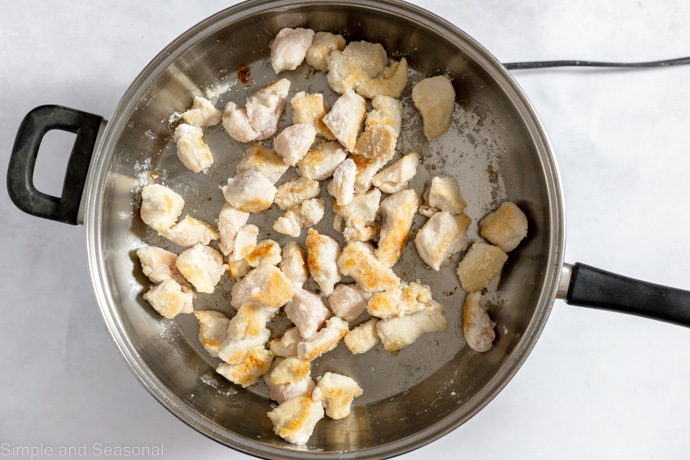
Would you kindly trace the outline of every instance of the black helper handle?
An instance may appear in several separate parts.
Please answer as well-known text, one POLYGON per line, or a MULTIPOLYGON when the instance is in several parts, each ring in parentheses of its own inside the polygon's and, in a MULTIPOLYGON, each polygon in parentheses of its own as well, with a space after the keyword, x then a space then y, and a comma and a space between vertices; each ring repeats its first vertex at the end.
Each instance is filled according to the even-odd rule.
POLYGON ((26 115, 18 129, 10 159, 7 177, 8 192, 14 204, 23 211, 36 216, 74 225, 78 224, 79 208, 91 158, 103 117, 65 107, 53 105, 46 105, 35 108, 26 115), (35 188, 33 178, 36 160, 41 141, 47 132, 55 129, 76 133, 76 138, 68 162, 61 197, 56 197, 42 193, 35 188))
POLYGON ((569 304, 631 314, 685 326, 690 327, 690 292, 682 290, 641 281, 619 275, 595 268, 587 265, 577 263, 572 266, 570 282, 565 299, 569 304))

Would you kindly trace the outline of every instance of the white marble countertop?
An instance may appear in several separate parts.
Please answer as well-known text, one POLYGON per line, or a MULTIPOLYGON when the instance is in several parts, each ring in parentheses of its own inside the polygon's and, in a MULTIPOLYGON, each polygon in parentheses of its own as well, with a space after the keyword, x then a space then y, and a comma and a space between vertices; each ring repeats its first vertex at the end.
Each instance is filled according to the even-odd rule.
MULTIPOLYGON (((163 446, 163 459, 249 458, 200 435, 168 412, 149 395, 128 369, 107 332, 92 293, 85 253, 84 229, 31 217, 14 208, 4 190, 0 195, 2 256, 0 260, 1 323, 0 329, 0 457, 11 458, 18 447, 44 447, 35 458, 56 458, 58 447, 89 448, 86 458, 98 455, 93 447, 163 446)), ((690 213, 686 202, 690 195, 688 131, 690 124, 690 66, 664 69, 621 71, 564 69, 513 73, 536 108, 550 137, 561 172, 567 212, 567 262, 582 262, 634 277, 690 289, 690 213)), ((467 423, 435 443, 401 457, 407 459, 571 459, 594 458, 662 459, 687 458, 687 429, 690 425, 690 329, 635 317, 579 308, 557 301, 542 336, 518 374, 494 400, 467 423)), ((5 169, 19 120, 33 107, 48 103, 61 104, 110 117, 118 101, 138 72, 167 44, 193 24, 235 2, 214 0, 199 2, 129 0, 50 2, 35 0, 0 2, 0 163, 5 169)), ((502 62, 570 58, 609 60, 649 60, 690 55, 690 3, 673 0, 530 0, 492 1, 416 0, 416 4, 433 11, 472 35, 502 62)), ((61 186, 69 137, 50 134, 54 153, 39 158, 36 180, 42 190, 57 193, 61 186)))

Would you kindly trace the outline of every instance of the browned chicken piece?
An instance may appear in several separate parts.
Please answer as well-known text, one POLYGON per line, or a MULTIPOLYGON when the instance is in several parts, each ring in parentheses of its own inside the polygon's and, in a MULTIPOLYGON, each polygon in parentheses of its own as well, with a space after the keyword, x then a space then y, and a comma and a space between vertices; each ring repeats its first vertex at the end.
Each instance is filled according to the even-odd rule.
POLYGON ((246 303, 253 300, 261 303, 269 307, 278 308, 286 304, 290 299, 294 293, 292 285, 279 268, 272 265, 262 265, 252 270, 238 282, 233 285, 231 295, 231 305, 236 308, 239 308, 246 303))
POLYGON ((346 41, 341 35, 323 31, 317 31, 313 37, 311 45, 306 54, 306 62, 311 66, 317 70, 324 72, 328 72, 328 65, 327 58, 334 50, 342 51, 346 45, 346 41))
POLYGON ((300 91, 294 95, 290 102, 292 109, 292 120, 293 124, 307 123, 312 125, 318 135, 330 140, 334 140, 335 138, 329 129, 323 122, 323 117, 330 111, 330 106, 321 93, 312 93, 308 94, 304 91, 300 91))
POLYGON ((193 309, 193 292, 189 289, 181 285, 176 281, 172 279, 168 279, 163 281, 146 292, 143 296, 156 311, 166 318, 170 319, 182 313, 192 313, 193 309))
POLYGON ((288 210, 308 199, 317 197, 320 193, 320 186, 319 182, 303 176, 298 176, 278 186, 276 195, 274 201, 281 210, 288 210))
POLYGON ((490 283, 492 279, 499 274, 508 258, 507 254, 498 247, 478 241, 473 244, 458 265, 457 272, 463 290, 469 293, 479 291, 490 283))
POLYGON ((273 149, 257 143, 249 147, 236 167, 236 173, 250 169, 255 171, 261 174, 265 177, 273 184, 277 183, 278 181, 287 170, 289 166, 285 164, 281 156, 273 149))
POLYGON ((150 184, 143 187, 141 194, 142 199, 140 213, 140 217, 144 223, 158 232, 161 232, 170 229, 176 222, 183 210, 185 203, 181 195, 180 195, 169 188, 159 184, 150 184))
POLYGON ((223 262, 223 256, 217 250, 205 245, 197 244, 178 255, 176 262, 176 267, 186 280, 191 283, 198 292, 205 293, 213 293, 222 276, 226 269, 226 267, 223 262))
POLYGON ((382 95, 399 99, 408 81, 408 65, 407 61, 404 57, 384 69, 381 75, 375 78, 368 78, 363 80, 356 86, 356 90, 359 94, 368 99, 372 99, 382 95))
POLYGON ((338 259, 338 266, 342 275, 352 277, 359 286, 364 290, 368 292, 375 292, 393 289, 400 283, 400 278, 386 265, 375 257, 374 250, 370 244, 359 242, 350 242, 343 249, 338 259))
POLYGON ((381 202, 380 211, 382 216, 382 220, 378 246, 375 252, 376 257, 388 266, 393 266, 399 259, 408 241, 413 219, 419 206, 419 198, 416 191, 410 189, 406 189, 389 196, 381 202))
POLYGON ((230 320, 227 316, 220 312, 211 310, 193 311, 193 313, 199 322, 199 341, 211 357, 218 357, 219 348, 226 338, 230 320))
POLYGON ((243 260, 248 255, 256 249, 258 238, 259 229, 256 225, 248 224, 239 228, 234 239, 231 255, 229 259, 234 261, 243 260))
POLYGON ((409 283, 401 282, 396 288, 385 291, 375 293, 369 300, 366 308, 370 315, 377 318, 384 319, 395 317, 400 317, 421 311, 429 307, 433 299, 429 286, 416 282, 409 283))
POLYGON ((332 206, 336 215, 334 221, 334 229, 342 234, 346 242, 355 241, 368 241, 374 238, 378 234, 379 228, 376 219, 380 205, 381 191, 375 188, 364 194, 355 195, 351 201, 346 206, 338 206, 337 202, 332 206))
POLYGON ((442 265, 450 261, 452 256, 464 250, 467 245, 467 229, 471 223, 471 219, 463 213, 456 216, 444 211, 440 211, 433 214, 417 233, 414 240, 417 251, 421 258, 425 262, 433 269, 438 271, 442 265))
POLYGON ((429 187, 425 192, 424 197, 425 203, 420 209, 420 213, 428 217, 439 211, 445 211, 455 215, 462 213, 466 207, 466 203, 462 196, 458 182, 454 177, 446 176, 437 176, 433 178, 429 187))
POLYGON ((339 420, 349 415, 351 411, 351 405, 354 399, 362 395, 363 391, 356 381, 350 377, 344 375, 331 372, 326 372, 318 381, 312 395, 312 400, 322 402, 324 406, 327 416, 335 420, 339 420))
POLYGON ((309 275, 307 266, 306 253, 295 241, 290 241, 282 248, 282 259, 279 265, 279 267, 291 284, 296 287, 302 287, 307 280, 309 275))
POLYGON ((206 98, 199 96, 194 96, 191 108, 182 113, 182 118, 184 122, 190 125, 200 127, 207 127, 217 125, 221 122, 223 112, 218 109, 206 98))
POLYGON ((489 316, 485 307, 481 305, 480 300, 481 296, 481 292, 473 292, 468 294, 463 308, 463 331, 466 342, 473 350, 480 352, 485 352, 491 349, 495 338, 494 323, 489 316))
POLYGON ((432 300, 430 306, 419 312, 403 316, 380 320, 376 324, 378 335, 386 350, 390 352, 396 352, 412 344, 423 334, 445 330, 447 327, 447 321, 441 305, 437 302, 432 300))
POLYGON ((275 37, 270 46, 270 62, 276 74, 286 70, 294 70, 304 61, 307 51, 311 46, 314 35, 314 31, 307 28, 282 28, 275 37))
POLYGON ((344 342, 348 349, 354 354, 361 354, 368 351, 380 343, 381 343, 376 326, 379 320, 378 318, 371 318, 371 319, 359 325, 351 330, 344 338, 344 342))
POLYGON ((375 174, 372 179, 372 185, 378 188, 385 193, 392 194, 400 191, 404 189, 408 186, 409 181, 413 179, 416 174, 419 163, 419 154, 416 152, 412 152, 404 156, 394 163, 375 174))
POLYGON ((337 168, 347 157, 347 153, 339 141, 324 142, 313 147, 298 163, 299 172, 305 177, 317 181, 325 180, 331 176, 337 168))
POLYGON ((527 235, 528 223, 527 219, 523 211, 514 202, 504 202, 494 211, 485 216, 479 223, 480 231, 481 236, 507 253, 516 248, 519 244, 527 235))
POLYGON ((328 67, 328 83, 333 90, 341 94, 349 90, 355 89, 366 80, 377 77, 382 74, 388 63, 387 53, 381 44, 362 41, 348 43, 342 51, 333 50, 326 59, 328 67))
POLYGON ((341 274, 339 270, 337 261, 341 251, 339 244, 335 239, 327 235, 323 235, 310 227, 306 240, 307 256, 307 263, 311 276, 319 286, 322 295, 329 296, 333 291, 335 284, 339 282, 341 278, 341 274))
POLYGON ((364 119, 367 111, 365 99, 360 96, 350 89, 343 93, 334 103, 330 111, 324 116, 323 120, 324 124, 328 127, 335 137, 348 151, 353 152, 359 135, 362 129, 364 119))
POLYGON ((271 371, 263 377, 264 381, 269 389, 269 397, 280 404, 297 396, 310 395, 315 387, 314 382, 311 377, 311 363, 294 357, 290 357, 285 359, 275 359, 271 371))
POLYGON ((303 360, 311 361, 328 352, 334 349, 340 341, 349 331, 348 323, 337 317, 338 316, 334 316, 327 320, 325 325, 320 330, 310 337, 297 345, 298 357, 303 360))
POLYGON ((269 321, 277 314, 278 309, 264 306, 261 302, 249 301, 241 306, 233 317, 229 321, 225 339, 218 348, 218 358, 229 364, 240 364, 249 352, 259 347, 263 348, 269 340, 271 333, 267 326, 269 321))
POLYGON ((270 343, 270 348, 276 356, 283 357, 297 357, 297 344, 303 341, 303 340, 297 327, 291 327, 286 330, 281 337, 273 339, 270 343))
POLYGON ((311 395, 304 395, 295 397, 284 402, 267 414, 273 424, 275 433, 288 442, 298 445, 302 445, 306 444, 313 432, 316 425, 324 416, 324 409, 322 403, 317 401, 312 401, 311 395))
POLYGON ((220 363, 216 370, 220 374, 232 382, 246 388, 257 383, 261 376, 269 371, 274 357, 272 351, 259 347, 250 351, 240 363, 236 364, 220 363))
POLYGON ((235 239, 240 229, 246 225, 250 214, 236 208, 228 203, 225 203, 218 216, 219 246, 222 253, 226 256, 232 255, 235 246, 235 239))
POLYGON ((212 241, 218 240, 220 236, 218 230, 210 224, 192 216, 187 215, 183 219, 179 221, 169 229, 161 232, 163 236, 178 246, 183 247, 190 247, 198 244, 207 245, 212 241))
POLYGON ((302 229, 310 227, 318 223, 323 218, 325 211, 325 203, 321 197, 308 199, 290 209, 282 216, 277 219, 273 225, 273 229, 278 232, 284 234, 294 237, 299 237, 302 229))
POLYGON ((455 91, 449 78, 444 75, 440 75, 423 79, 414 86, 412 90, 412 98, 415 106, 422 117, 424 134, 428 140, 433 140, 449 129, 452 119, 453 112, 455 107, 455 91))
POLYGON ((265 239, 257 243, 253 251, 246 255, 245 259, 252 268, 255 268, 261 265, 268 264, 277 266, 282 261, 282 254, 281 256, 282 249, 276 241, 269 239, 265 239))
POLYGON ((174 140, 177 146, 177 153, 178 157, 185 167, 196 173, 205 172, 213 165, 214 160, 213 155, 203 138, 203 129, 199 127, 190 125, 185 123, 180 123, 176 128, 174 134, 174 140))
POLYGON ((236 208, 242 211, 252 213, 257 213, 265 210, 271 207, 277 190, 275 186, 263 175, 253 170, 247 169, 236 173, 235 177, 229 178, 226 186, 222 186, 221 189, 227 202, 236 208))

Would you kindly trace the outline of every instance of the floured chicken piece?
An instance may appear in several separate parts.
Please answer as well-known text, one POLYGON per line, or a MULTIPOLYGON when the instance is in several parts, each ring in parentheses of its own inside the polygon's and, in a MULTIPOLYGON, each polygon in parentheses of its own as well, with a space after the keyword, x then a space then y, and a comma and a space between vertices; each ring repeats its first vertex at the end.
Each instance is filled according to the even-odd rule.
POLYGON ((220 312, 211 310, 193 311, 193 313, 199 322, 199 341, 211 357, 218 357, 218 352, 221 345, 225 340, 227 336, 227 332, 230 320, 227 316, 220 312))
POLYGON ((416 191, 410 189, 406 189, 389 196, 381 202, 380 211, 382 216, 382 220, 378 246, 375 252, 376 257, 388 266, 393 266, 399 259, 406 245, 408 240, 413 219, 419 206, 419 199, 416 191))
POLYGON ((321 402, 312 401, 311 395, 304 395, 293 398, 282 403, 276 408, 266 414, 273 423, 275 434, 287 441, 293 444, 302 445, 306 444, 316 425, 324 416, 324 409, 321 402))
POLYGON ((304 123, 312 125, 318 135, 330 140, 336 139, 323 122, 323 118, 330 109, 330 106, 321 93, 315 93, 307 94, 302 90, 294 95, 290 102, 292 109, 292 120, 293 124, 300 124, 304 123))
POLYGON ((361 194, 366 192, 371 188, 373 177, 394 157, 394 150, 387 150, 387 156, 384 156, 376 158, 367 158, 363 156, 354 154, 350 156, 357 166, 357 174, 355 182, 355 193, 361 194))
POLYGON ((359 242, 350 242, 343 249, 341 254, 338 259, 338 266, 342 275, 352 277, 360 288, 368 292, 375 292, 393 289, 400 283, 399 277, 386 265, 375 257, 374 253, 374 249, 370 244, 359 242))
POLYGON ((437 211, 445 211, 455 215, 461 214, 466 207, 466 203, 462 196, 458 182, 454 177, 446 176, 437 176, 432 178, 429 188, 424 193, 425 204, 419 210, 420 214, 430 217, 437 211))
POLYGON ((252 268, 249 264, 245 259, 235 260, 229 259, 227 263, 228 269, 228 273, 231 279, 236 282, 245 276, 252 268))
POLYGON ((315 387, 314 381, 311 378, 311 363, 293 357, 279 360, 274 360, 273 367, 269 374, 264 375, 264 381, 269 389, 269 397, 280 404, 297 396, 310 395, 315 387))
POLYGON ((349 323, 355 320, 365 311, 370 295, 355 284, 339 284, 335 286, 333 293, 328 298, 328 303, 331 310, 335 315, 341 318, 349 323))
POLYGON ((478 291, 487 286, 495 276, 499 274, 508 258, 507 254, 498 247, 478 241, 473 244, 458 265, 457 272, 463 290, 469 293, 478 291))
POLYGON ((276 74, 286 70, 294 70, 304 61, 307 51, 310 47, 315 33, 313 30, 304 28, 282 28, 275 37, 270 46, 270 62, 276 74))
POLYGON ((262 375, 269 371, 274 357, 271 351, 260 347, 250 351, 240 363, 236 364, 220 363, 216 370, 220 374, 230 381, 239 385, 245 388, 258 382, 262 375))
POLYGON ((213 105, 208 99, 198 96, 194 96, 191 108, 181 114, 184 122, 190 125, 200 127, 206 127, 218 125, 221 121, 222 117, 222 112, 213 105))
POLYGON ((148 277, 151 282, 157 284, 170 279, 174 280, 181 285, 186 285, 186 281, 182 275, 177 269, 175 265, 177 258, 177 254, 171 252, 159 247, 151 246, 144 246, 135 251, 140 262, 143 274, 148 277))
POLYGON ((494 211, 485 216, 479 223, 480 231, 481 236, 507 253, 515 249, 527 234, 528 224, 527 218, 520 208, 514 202, 504 202, 494 211))
POLYGON ((288 210, 308 199, 317 197, 320 193, 320 186, 319 182, 302 176, 298 176, 278 186, 274 201, 279 208, 283 210, 288 210))
POLYGON ((473 292, 468 294, 463 309, 463 331, 466 342, 473 350, 480 352, 485 352, 491 349, 495 338, 494 323, 489 316, 487 310, 480 304, 481 292, 473 292))
POLYGON ((342 51, 332 51, 326 59, 328 67, 328 82, 330 87, 338 93, 342 94, 348 90, 357 88, 360 84, 368 79, 378 77, 386 68, 388 61, 387 54, 383 46, 378 43, 359 41, 348 43, 342 51))
POLYGON ((143 187, 141 193, 142 200, 140 211, 140 217, 144 223, 160 233, 161 232, 167 230, 175 224, 181 213, 185 204, 184 199, 180 195, 169 188, 159 184, 150 184, 143 187))
POLYGON ((239 228, 234 239, 230 259, 237 261, 245 258, 255 250, 258 240, 259 228, 252 224, 248 224, 239 228))
POLYGON ((424 334, 433 332, 442 331, 447 328, 447 321, 442 306, 438 302, 431 300, 430 306, 419 312, 408 315, 379 320, 376 325, 378 335, 386 350, 390 352, 396 352, 412 344, 420 337, 424 334))
POLYGON ((412 99, 423 120, 423 130, 426 138, 430 141, 436 138, 448 130, 450 126, 455 105, 455 91, 449 78, 443 74, 438 76, 426 78, 417 83, 412 90, 412 99))
POLYGON ((191 313, 193 310, 193 292, 172 279, 168 279, 163 281, 146 292, 143 296, 156 311, 166 318, 170 319, 182 313, 191 313))
POLYGON ((295 287, 293 296, 284 308, 288 318, 297 328, 302 338, 307 339, 311 338, 321 327, 331 314, 330 310, 326 307, 321 297, 305 289, 295 287))
POLYGON ((328 127, 335 137, 348 151, 353 152, 362 128, 367 109, 365 99, 360 96, 351 90, 347 90, 335 101, 330 111, 324 116, 323 120, 324 124, 328 127))
POLYGON ((379 76, 384 70, 388 63, 387 53, 384 47, 379 43, 360 41, 354 41, 347 44, 343 52, 344 55, 358 63, 363 70, 367 73, 368 77, 373 78, 379 76))
POLYGON ((416 152, 411 152, 401 158, 397 161, 374 175, 371 182, 375 186, 385 193, 392 194, 400 191, 406 188, 409 182, 416 174, 419 163, 419 154, 416 152))
POLYGON ((198 292, 205 293, 213 293, 215 288, 227 267, 223 263, 223 256, 217 250, 205 245, 197 244, 179 254, 176 262, 176 266, 179 271, 194 287, 198 292))
POLYGON ((323 31, 317 31, 313 37, 311 45, 307 51, 305 59, 309 65, 317 70, 324 72, 328 72, 328 65, 327 58, 334 50, 342 51, 346 45, 346 41, 341 35, 323 31))
POLYGON ((368 78, 362 81, 356 86, 356 90, 359 94, 368 99, 373 99, 378 96, 387 96, 395 98, 400 98, 408 80, 408 72, 409 70, 407 61, 404 57, 385 68, 380 76, 376 78, 368 78))
POLYGON ((231 295, 231 305, 236 308, 240 308, 243 305, 253 300, 261 303, 269 307, 278 308, 286 304, 290 299, 294 293, 294 289, 289 281, 285 276, 280 269, 273 265, 262 265, 252 270, 238 282, 233 285, 231 295))
POLYGON ((273 184, 277 182, 287 170, 289 166, 285 164, 281 156, 276 153, 272 148, 265 147, 258 143, 256 143, 247 150, 236 167, 236 173, 250 169, 255 171, 261 174, 265 177, 273 184))
POLYGON ((311 361, 328 352, 334 349, 340 341, 349 331, 348 323, 336 316, 327 320, 325 326, 309 338, 298 344, 297 347, 298 352, 297 357, 303 360, 311 361))
POLYGON ((429 286, 416 282, 409 283, 401 282, 396 288, 389 290, 375 293, 370 299, 367 305, 367 310, 371 316, 383 319, 394 317, 399 317, 419 312, 429 307, 433 299, 429 286))
POLYGON ((344 375, 330 372, 326 372, 318 382, 312 394, 312 400, 322 402, 324 406, 327 416, 335 420, 341 419, 350 415, 352 401, 363 394, 363 390, 353 378, 344 375))
POLYGON ((311 276, 319 286, 322 295, 328 296, 333 292, 335 284, 339 282, 341 278, 341 274, 339 270, 337 261, 340 255, 341 251, 339 244, 335 239, 327 235, 322 235, 312 228, 310 228, 306 239, 307 257, 307 263, 311 276))
POLYGON ((174 140, 177 145, 177 155, 186 168, 196 173, 205 172, 214 162, 213 156, 207 144, 203 139, 203 129, 199 127, 190 125, 185 123, 181 123, 176 128, 174 134, 174 140))
POLYGON ((229 321, 225 339, 220 346, 218 350, 218 357, 225 362, 229 364, 238 364, 242 362, 248 353, 256 348, 263 347, 268 342, 271 333, 267 326, 268 323, 276 314, 279 309, 267 307, 260 303, 251 301, 242 305, 234 316, 229 321))
POLYGON ((282 250, 277 242, 268 238, 257 243, 254 250, 245 256, 245 258, 251 267, 255 268, 260 265, 267 264, 278 266, 277 265, 281 262, 282 258, 281 254, 282 250))
POLYGON ((312 124, 306 123, 294 124, 283 129, 275 138, 273 146, 274 150, 282 157, 284 162, 291 166, 295 166, 308 152, 316 138, 316 130, 312 124))
POLYGON ((280 338, 273 339, 270 343, 270 349, 276 356, 288 358, 289 357, 297 357, 297 344, 303 341, 303 340, 296 326, 287 329, 280 338))
POLYGON ((218 240, 220 236, 218 230, 210 224, 192 216, 187 215, 186 217, 179 221, 168 230, 161 232, 163 236, 178 246, 183 247, 190 247, 197 244, 207 245, 212 241, 218 240))
POLYGON ((336 202, 333 207, 336 216, 334 220, 334 229, 342 234, 346 242, 355 241, 368 241, 374 238, 378 234, 379 228, 378 224, 376 220, 380 203, 381 191, 375 188, 368 192, 354 196, 350 203, 344 206, 338 206, 336 202))
POLYGON ((240 229, 246 225, 250 214, 236 208, 228 203, 225 203, 218 216, 219 248, 224 255, 229 256, 233 251, 235 247, 235 239, 240 229))
POLYGON ((286 79, 280 79, 262 88, 247 99, 246 108, 239 107, 232 101, 226 104, 222 118, 223 126, 230 136, 239 142, 248 142, 266 139, 272 136, 276 133, 281 115, 285 106, 290 85, 290 81, 286 79))
POLYGON ((347 348, 354 354, 361 354, 368 351, 380 343, 381 343, 376 326, 379 320, 378 318, 371 318, 371 319, 359 325, 351 330, 344 338, 344 342, 347 348))
POLYGON ((425 224, 420 228, 415 237, 414 242, 419 256, 433 269, 438 271, 443 264, 447 263, 453 255, 464 250, 467 246, 467 229, 472 221, 467 215, 463 214, 455 216, 448 212, 444 211, 440 211, 433 214, 425 224))
POLYGON ((368 128, 380 125, 384 125, 390 127, 393 131, 396 137, 399 136, 402 123, 402 103, 397 99, 386 96, 377 96, 371 101, 372 109, 367 115, 364 126, 368 128))
POLYGON ((357 171, 357 168, 354 162, 348 158, 340 164, 333 174, 333 179, 328 185, 327 191, 335 198, 336 205, 340 206, 345 206, 349 204, 354 197, 354 188, 357 171))
POLYGON ((402 107, 399 101, 390 97, 384 96, 377 96, 372 102, 373 109, 369 112, 366 118, 364 131, 357 140, 354 152, 355 153, 369 159, 375 159, 383 162, 387 162, 394 156, 397 141, 400 131, 402 119, 402 107))
POLYGON ((323 198, 311 198, 288 210, 284 215, 280 217, 274 222, 273 229, 278 232, 284 234, 294 237, 298 237, 302 229, 310 227, 318 223, 323 218, 325 211, 325 204, 323 198))
POLYGON ((275 186, 263 175, 253 170, 249 169, 243 171, 237 172, 234 178, 229 178, 226 186, 220 186, 226 201, 236 208, 242 211, 252 213, 257 213, 265 210, 271 207, 277 190, 275 186))
POLYGON ((290 241, 282 248, 282 259, 279 265, 279 267, 291 284, 296 287, 302 287, 307 280, 309 275, 308 271, 305 251, 294 241, 290 241))
POLYGON ((347 152, 344 151, 342 145, 337 141, 332 141, 319 144, 313 147, 298 163, 298 167, 302 176, 318 181, 324 180, 330 177, 341 163, 347 158, 347 152))

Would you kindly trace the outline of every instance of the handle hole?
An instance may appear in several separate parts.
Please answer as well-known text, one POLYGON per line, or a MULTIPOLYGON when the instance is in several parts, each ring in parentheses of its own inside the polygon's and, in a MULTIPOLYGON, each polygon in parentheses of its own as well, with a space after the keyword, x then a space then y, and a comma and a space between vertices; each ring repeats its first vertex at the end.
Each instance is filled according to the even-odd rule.
POLYGON ((76 134, 66 131, 54 129, 47 132, 42 139, 39 149, 39 153, 36 159, 33 179, 35 188, 43 193, 53 196, 61 196, 69 158, 76 139, 76 134))

